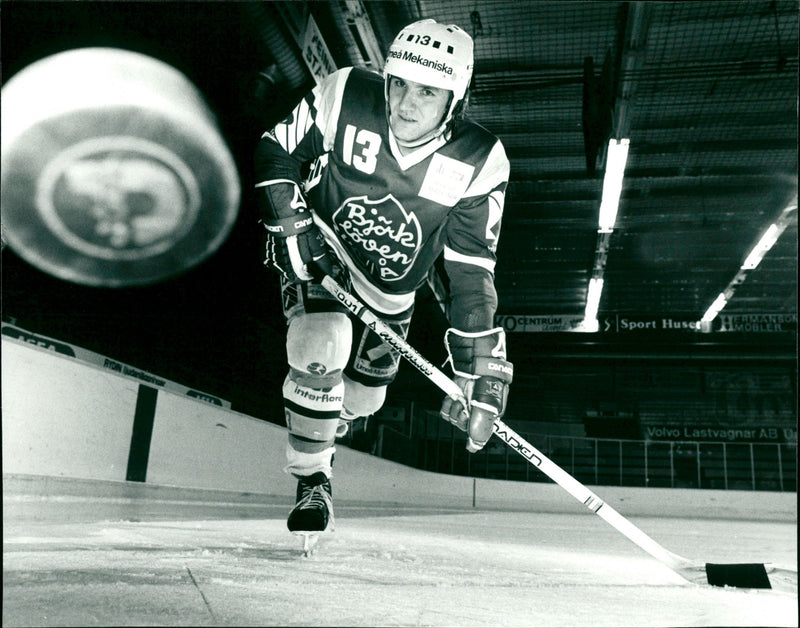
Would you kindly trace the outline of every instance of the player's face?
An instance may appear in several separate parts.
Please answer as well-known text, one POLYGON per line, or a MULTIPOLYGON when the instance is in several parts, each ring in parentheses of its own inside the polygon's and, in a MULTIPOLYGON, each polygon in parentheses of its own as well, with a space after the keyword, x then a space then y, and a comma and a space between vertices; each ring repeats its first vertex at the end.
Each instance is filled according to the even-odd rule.
POLYGON ((449 103, 450 91, 395 77, 391 77, 389 84, 389 101, 390 111, 389 122, 392 132, 401 141, 412 142, 421 138, 438 127, 441 122, 449 103))

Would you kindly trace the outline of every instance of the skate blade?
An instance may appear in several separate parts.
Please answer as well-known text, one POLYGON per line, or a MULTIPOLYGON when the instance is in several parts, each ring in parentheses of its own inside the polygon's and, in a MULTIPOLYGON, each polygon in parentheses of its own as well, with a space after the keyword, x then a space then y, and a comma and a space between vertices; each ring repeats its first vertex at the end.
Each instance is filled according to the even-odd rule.
POLYGON ((319 542, 320 532, 302 531, 296 531, 292 533, 296 536, 302 537, 303 547, 302 545, 303 556, 306 558, 310 558, 314 553, 319 542))

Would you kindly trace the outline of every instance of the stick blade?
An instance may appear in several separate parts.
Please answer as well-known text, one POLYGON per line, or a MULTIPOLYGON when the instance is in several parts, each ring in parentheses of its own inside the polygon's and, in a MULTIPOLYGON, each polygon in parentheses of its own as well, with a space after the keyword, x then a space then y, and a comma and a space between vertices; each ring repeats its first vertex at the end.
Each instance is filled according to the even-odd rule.
POLYGON ((772 589, 770 581, 764 564, 757 563, 741 564, 720 564, 706 563, 706 572, 708 584, 722 587, 726 586, 742 588, 763 589, 772 589))

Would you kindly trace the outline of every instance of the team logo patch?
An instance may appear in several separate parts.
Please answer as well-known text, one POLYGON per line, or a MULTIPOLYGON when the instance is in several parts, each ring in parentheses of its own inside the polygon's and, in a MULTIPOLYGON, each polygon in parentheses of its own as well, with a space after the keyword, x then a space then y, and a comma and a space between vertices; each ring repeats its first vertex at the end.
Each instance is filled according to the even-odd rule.
POLYGON ((421 240, 421 228, 415 215, 406 211, 403 206, 390 194, 379 200, 373 201, 364 196, 348 198, 333 215, 334 228, 342 241, 347 245, 350 252, 372 272, 385 281, 397 281, 407 274, 419 253, 421 240))

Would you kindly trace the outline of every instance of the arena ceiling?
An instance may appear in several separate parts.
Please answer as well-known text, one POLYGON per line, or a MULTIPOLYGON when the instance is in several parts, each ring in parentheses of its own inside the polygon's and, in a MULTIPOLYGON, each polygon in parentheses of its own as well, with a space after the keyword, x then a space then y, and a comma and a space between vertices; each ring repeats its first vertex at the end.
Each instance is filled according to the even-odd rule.
POLYGON ((797 313, 797 124, 798 6, 796 2, 429 2, 422 0, 400 4, 364 3, 381 49, 406 20, 425 16, 461 26, 474 36, 476 56, 470 115, 502 139, 512 164, 498 258, 497 283, 503 312, 533 314, 583 314, 591 277, 602 273, 604 284, 599 314, 668 315, 700 318, 721 292, 730 291, 725 313, 797 313), (598 212, 602 195, 606 145, 609 138, 631 140, 616 223, 610 236, 598 235, 598 212), (764 232, 775 221, 786 228, 759 265, 749 272, 740 272, 743 261, 764 232))
POLYGON ((279 14, 289 32, 300 29, 310 9, 337 63, 378 64, 393 36, 408 20, 430 17, 459 25, 474 37, 476 62, 468 114, 502 139, 512 164, 498 258, 497 277, 501 313, 582 316, 591 277, 604 278, 599 315, 670 316, 699 320, 721 293, 727 293, 726 314, 797 314, 797 140, 798 6, 796 2, 537 2, 420 0, 391 2, 267 3, 271 15, 279 14), (598 233, 598 215, 603 189, 608 139, 624 139, 630 142, 618 212, 612 232, 598 233), (756 269, 741 269, 749 253, 773 222, 783 231, 756 269))

